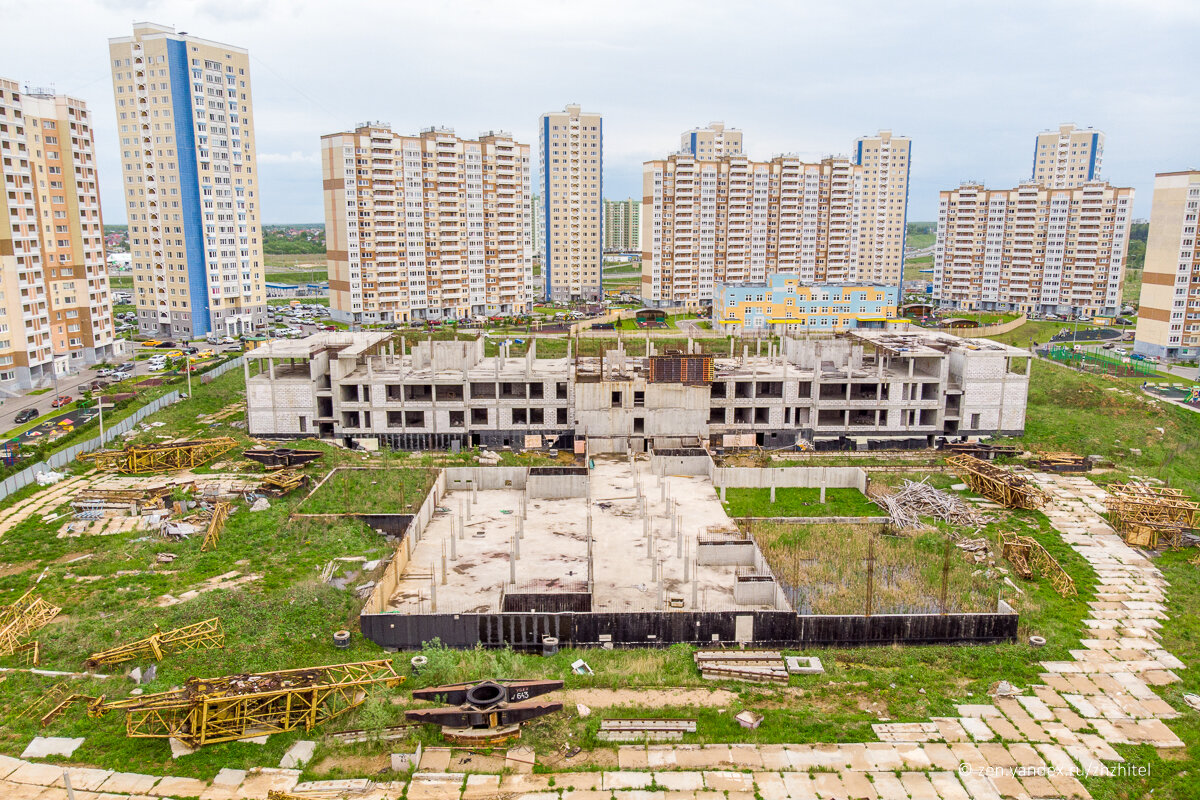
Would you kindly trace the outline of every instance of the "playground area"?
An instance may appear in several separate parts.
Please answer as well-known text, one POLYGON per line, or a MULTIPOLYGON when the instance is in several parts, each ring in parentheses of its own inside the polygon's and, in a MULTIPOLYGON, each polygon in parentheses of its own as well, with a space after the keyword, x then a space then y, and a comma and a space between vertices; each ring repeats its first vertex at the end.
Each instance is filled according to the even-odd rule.
POLYGON ((1039 355, 1082 371, 1120 377, 1157 376, 1155 365, 1148 362, 1133 360, 1126 357, 1088 350, 1079 350, 1066 346, 1054 346, 1047 349, 1039 350, 1039 355))
POLYGON ((1200 409, 1200 384, 1189 385, 1182 383, 1174 383, 1172 384, 1162 384, 1148 385, 1144 387, 1147 392, 1157 397, 1167 400, 1186 404, 1200 409))

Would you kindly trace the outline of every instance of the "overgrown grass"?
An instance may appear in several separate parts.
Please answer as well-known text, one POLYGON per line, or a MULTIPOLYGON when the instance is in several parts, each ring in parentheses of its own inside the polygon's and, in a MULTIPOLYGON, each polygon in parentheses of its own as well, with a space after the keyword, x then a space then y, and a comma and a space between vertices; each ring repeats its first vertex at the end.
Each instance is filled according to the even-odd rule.
POLYGON ((727 488, 724 508, 731 517, 813 517, 836 516, 886 516, 884 512, 856 489, 844 488, 830 488, 826 490, 826 502, 820 503, 820 488, 776 488, 776 501, 770 502, 770 488, 727 488))
POLYGON ((429 470, 404 468, 386 469, 366 469, 346 468, 337 470, 299 508, 299 513, 310 514, 378 513, 411 513, 420 507, 434 481, 435 473, 429 470))
POLYGON ((761 523, 753 526, 753 535, 793 606, 801 613, 824 614, 866 613, 868 579, 867 566, 871 558, 872 609, 874 613, 936 613, 941 609, 942 566, 949 564, 945 611, 952 612, 994 611, 997 603, 989 580, 976 565, 951 545, 947 555, 948 537, 933 530, 910 537, 882 535, 882 526, 831 524, 802 525, 761 523))

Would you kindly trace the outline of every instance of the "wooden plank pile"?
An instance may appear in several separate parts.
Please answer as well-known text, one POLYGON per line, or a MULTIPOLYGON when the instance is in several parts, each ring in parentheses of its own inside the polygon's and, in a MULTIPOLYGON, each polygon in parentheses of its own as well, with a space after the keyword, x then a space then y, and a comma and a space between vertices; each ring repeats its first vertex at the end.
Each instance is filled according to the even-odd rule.
POLYGON ((759 683, 788 683, 787 665, 780 652, 772 650, 698 650, 694 656, 694 661, 698 667, 703 678, 707 680, 738 680, 759 683))
POLYGON ((978 511, 960 497, 937 489, 927 483, 927 478, 918 482, 909 480, 903 482, 899 491, 893 494, 873 496, 872 500, 887 512, 891 520, 890 525, 898 531, 914 530, 922 527, 921 517, 929 517, 952 524, 975 527, 982 526, 986 521, 978 511))

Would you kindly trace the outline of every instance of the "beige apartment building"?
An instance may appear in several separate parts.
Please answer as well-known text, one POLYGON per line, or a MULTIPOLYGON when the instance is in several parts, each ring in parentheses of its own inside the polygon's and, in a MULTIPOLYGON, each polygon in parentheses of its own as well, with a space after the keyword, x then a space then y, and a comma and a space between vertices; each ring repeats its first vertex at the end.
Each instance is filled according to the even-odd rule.
POLYGON ((187 339, 215 333, 239 335, 266 324, 266 303, 249 61, 247 50, 176 32, 173 27, 135 22, 133 35, 109 40, 139 331, 147 335, 187 339))
POLYGON ((640 250, 640 234, 641 200, 631 199, 621 200, 603 200, 604 218, 604 251, 609 252, 627 252, 640 250))
POLYGON ((903 274, 911 141, 908 137, 894 136, 890 130, 881 130, 875 135, 856 139, 854 163, 861 168, 863 197, 860 233, 860 261, 858 280, 901 286, 903 274))
POLYGON ((1036 138, 1032 177, 1033 182, 1051 188, 1073 188, 1100 180, 1100 175, 1104 141, 1104 133, 1091 129, 1080 129, 1072 124, 1062 124, 1057 131, 1046 131, 1038 134, 1036 138))
POLYGON ((1200 212, 1200 169, 1156 174, 1135 337, 1135 352, 1162 357, 1196 360, 1200 357, 1200 249, 1197 245, 1197 217, 1200 212))
POLYGON ((362 123, 356 130, 322 136, 321 145, 331 313, 336 320, 358 323, 453 319, 529 312, 532 300, 532 247, 529 145, 517 143, 509 133, 491 132, 475 140, 461 139, 451 128, 428 128, 415 135, 396 134, 386 123, 362 123))
POLYGON ((579 105, 568 105, 563 112, 553 112, 542 115, 539 122, 539 164, 541 171, 540 192, 543 204, 543 227, 545 242, 542 269, 544 298, 557 301, 598 300, 602 295, 602 267, 603 127, 601 114, 583 112, 579 105))
POLYGON ((719 158, 728 155, 741 155, 743 151, 743 132, 737 129, 726 128, 723 122, 712 122, 705 128, 698 128, 682 133, 680 152, 705 160, 719 158))
POLYGON ((1103 182, 1086 183, 1081 187, 1054 189, 1030 181, 1011 189, 989 190, 979 184, 967 183, 954 190, 940 192, 938 227, 934 258, 933 297, 944 306, 962 309, 1069 315, 1114 315, 1119 312, 1134 194, 1134 189, 1113 187, 1103 182))
POLYGON ((26 389, 88 364, 111 359, 114 337, 90 112, 82 100, 37 89, 22 91, 18 82, 0 78, 0 177, 6 190, 0 206, 0 390, 26 389))

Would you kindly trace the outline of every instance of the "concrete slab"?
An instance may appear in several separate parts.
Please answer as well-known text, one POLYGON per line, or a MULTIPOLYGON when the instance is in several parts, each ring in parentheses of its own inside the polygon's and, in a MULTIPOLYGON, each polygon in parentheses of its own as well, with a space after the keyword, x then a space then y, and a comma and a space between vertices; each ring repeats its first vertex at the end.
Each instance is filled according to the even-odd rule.
POLYGON ((294 743, 286 752, 282 758, 279 767, 289 769, 303 767, 311 759, 316 747, 316 742, 309 740, 301 740, 294 743))
POLYGON ((136 773, 114 773, 99 787, 99 791, 128 794, 146 794, 160 781, 160 776, 149 775, 136 773))
POLYGON ((7 777, 8 782, 23 784, 31 784, 45 787, 52 786, 61 779, 63 769, 61 765, 30 762, 25 762, 7 777))
POLYGON ((83 737, 76 738, 56 737, 35 737, 26 747, 22 753, 20 758, 45 758, 49 756, 57 756, 70 757, 84 741, 83 737))
POLYGON ((170 776, 165 776, 156 785, 146 793, 159 797, 198 797, 208 786, 207 782, 198 779, 170 776))

